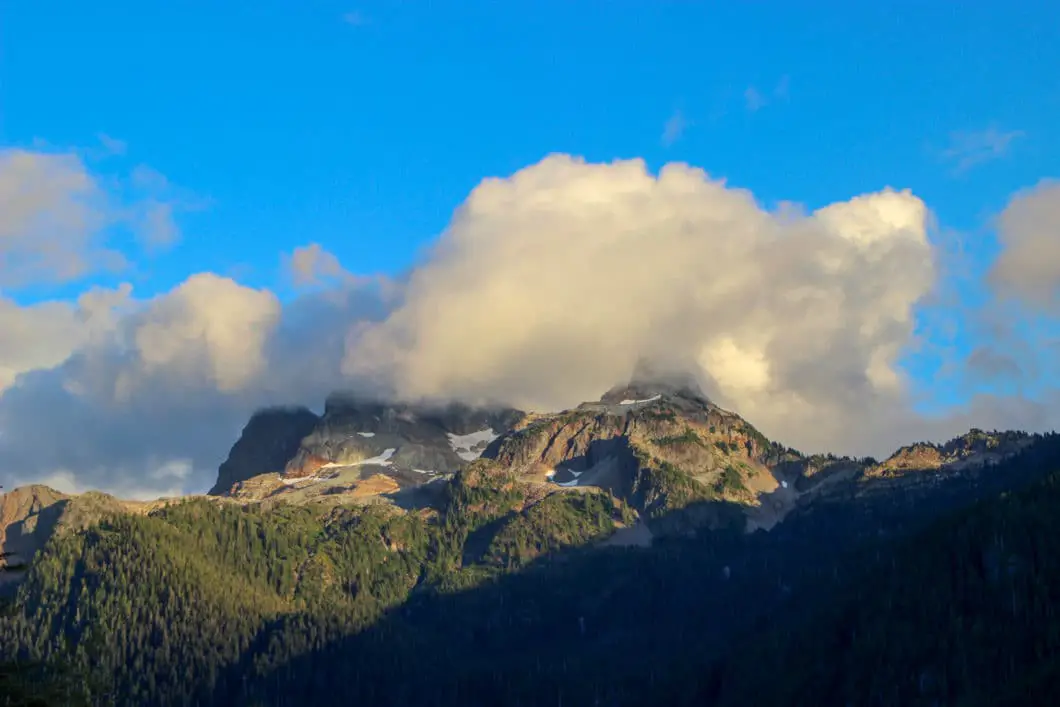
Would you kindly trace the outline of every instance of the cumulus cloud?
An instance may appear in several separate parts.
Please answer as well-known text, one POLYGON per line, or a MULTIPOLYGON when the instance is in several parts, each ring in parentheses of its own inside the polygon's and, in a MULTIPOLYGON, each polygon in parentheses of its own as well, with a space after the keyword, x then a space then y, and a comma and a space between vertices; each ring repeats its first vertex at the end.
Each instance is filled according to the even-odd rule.
POLYGON ((0 148, 0 288, 12 289, 31 284, 49 284, 72 281, 98 270, 118 270, 128 265, 127 257, 108 245, 108 239, 123 227, 153 244, 172 242, 179 236, 172 210, 182 205, 164 177, 146 167, 138 170, 129 177, 127 194, 104 187, 106 179, 93 173, 77 151, 55 152, 0 148))
POLYGON ((100 335, 89 339, 57 367, 25 373, 0 398, 0 469, 20 479, 75 475, 79 483, 125 491, 130 488, 168 489, 187 480, 188 472, 175 473, 174 461, 195 457, 197 451, 218 445, 232 430, 213 428, 220 422, 243 415, 251 401, 243 398, 264 369, 263 346, 280 313, 276 297, 212 275, 197 275, 166 295, 136 304, 100 335))
POLYGON ((976 322, 983 330, 982 342, 966 360, 968 377, 972 383, 998 381, 1017 391, 1046 385, 1060 388, 1060 299, 1060 182, 1045 180, 1035 186, 1014 195, 995 221, 999 254, 987 271, 985 279, 986 300, 976 312, 976 322))
POLYGON ((55 366, 62 362, 82 343, 75 308, 64 302, 49 302, 23 307, 8 298, 0 298, 0 393, 14 383, 18 375, 27 371, 55 366))
POLYGON ((0 296, 0 393, 15 383, 19 375, 31 371, 51 368, 63 362, 74 352, 113 327, 121 305, 131 289, 126 285, 114 290, 95 288, 80 296, 76 302, 50 301, 24 306, 11 299, 0 296))
MULTIPOLYGON (((32 311, 13 302, 0 303, 0 318, 17 323, 19 344, 1 347, 0 464, 5 486, 45 479, 71 489, 100 488, 140 496, 205 490, 251 412, 264 404, 301 403, 318 407, 333 388, 356 387, 399 398, 498 402, 538 410, 559 409, 592 399, 629 376, 642 356, 669 368, 693 371, 714 401, 740 413, 778 441, 806 450, 882 455, 913 439, 943 439, 973 426, 1042 429, 1055 423, 1058 396, 979 395, 961 409, 931 418, 912 412, 917 398, 899 362, 916 342, 925 302, 939 301, 942 256, 929 207, 909 191, 886 188, 810 211, 788 204, 768 211, 751 195, 686 164, 670 164, 654 175, 640 159, 594 164, 557 154, 507 177, 486 179, 469 195, 423 262, 397 280, 352 276, 318 243, 297 249, 285 259, 292 278, 306 286, 291 303, 217 275, 199 274, 152 300, 137 300, 128 289, 89 292, 74 304, 50 303, 32 311)), ((997 223, 1003 250, 988 285, 1000 296, 1047 305, 1056 272, 1032 270, 1026 279, 1024 260, 1046 260, 1052 213, 1047 183, 1015 198, 997 223)), ((981 348, 966 363, 984 376, 1009 377, 1027 369, 1018 326, 1006 329, 997 323, 996 335, 1013 345, 981 348)))
POLYGON ((348 275, 335 255, 327 251, 318 243, 313 243, 306 246, 296 248, 290 255, 285 258, 287 269, 295 285, 303 287, 323 284, 348 275))
POLYGON ((1060 313, 1060 182, 1047 180, 1013 198, 998 218, 997 231, 1002 251, 989 273, 989 282, 1000 297, 1018 299, 1037 308, 1060 313))
POLYGON ((385 322, 360 329, 346 359, 346 373, 390 380, 398 396, 506 401, 523 407, 553 409, 589 399, 628 375, 641 355, 699 369, 713 395, 785 439, 815 447, 835 440, 857 409, 899 403, 904 387, 896 359, 912 334, 914 304, 932 288, 935 273, 926 205, 907 191, 883 190, 805 214, 791 207, 772 214, 759 206, 749 192, 731 187, 686 164, 669 164, 655 177, 639 159, 596 165, 557 154, 506 179, 486 179, 463 204, 426 264, 411 274, 403 301, 385 322))
POLYGON ((57 323, 83 322, 73 343, 60 337, 58 324, 35 337, 42 346, 56 339, 54 347, 23 355, 20 378, 0 396, 0 469, 5 487, 40 481, 64 490, 103 489, 128 497, 153 497, 180 492, 201 492, 213 483, 218 465, 254 410, 265 405, 304 403, 319 407, 328 393, 343 383, 340 367, 349 322, 374 320, 386 314, 378 289, 365 285, 336 288, 291 301, 284 308, 270 291, 250 288, 224 277, 201 272, 168 292, 147 300, 135 300, 127 286, 118 291, 94 291, 82 297, 74 313, 55 314, 57 323))
POLYGON ((56 282, 79 277, 93 266, 116 267, 123 263, 122 255, 99 246, 97 235, 108 220, 105 195, 77 155, 39 153, 16 149, 0 150, 0 255, 4 264, 0 272, 0 286, 9 287, 32 281, 56 282))

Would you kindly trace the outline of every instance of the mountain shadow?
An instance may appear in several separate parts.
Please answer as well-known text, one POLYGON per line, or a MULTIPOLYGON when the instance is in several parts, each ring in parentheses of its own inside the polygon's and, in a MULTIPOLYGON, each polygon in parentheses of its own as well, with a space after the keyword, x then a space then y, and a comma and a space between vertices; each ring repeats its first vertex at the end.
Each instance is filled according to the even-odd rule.
MULTIPOLYGON (((956 619, 948 597, 976 584, 967 577, 951 576, 946 553, 952 549, 963 558, 978 557, 1009 532, 1024 537, 1058 529, 1051 518, 1060 507, 1060 481, 1060 441, 1052 436, 975 480, 936 485, 927 497, 897 491, 860 498, 841 496, 796 515, 771 531, 745 535, 735 527, 657 541, 651 548, 577 548, 538 559, 517 572, 492 575, 470 588, 447 592, 426 586, 364 630, 312 642, 305 629, 319 620, 307 614, 265 629, 254 644, 272 649, 235 663, 209 700, 215 704, 531 705, 836 704, 978 704, 991 694, 972 672, 936 667, 996 653, 978 636, 1004 636, 1012 616, 974 603, 963 603, 956 619), (1010 503, 1002 490, 1029 485, 1018 497, 1039 502, 999 514, 993 510, 1010 503), (897 596, 924 597, 923 607, 912 619, 897 602, 897 596), (942 617, 953 624, 937 638, 919 632, 934 630, 942 617), (887 691, 876 676, 878 670, 903 687, 887 691), (969 538, 966 524, 978 524, 980 534, 969 538), (887 626, 898 624, 902 632, 890 637, 887 626), (933 647, 926 663, 922 644, 933 647)), ((1060 626, 1045 599, 1060 590, 1060 568, 1027 550, 1021 554, 1024 582, 1046 588, 1033 595, 1037 613, 1025 613, 1007 642, 1019 662, 994 671, 1000 696, 1055 681, 1055 653, 1060 626)))
POLYGON ((649 519, 666 525, 689 514, 720 519, 714 529, 657 535, 648 547, 614 547, 615 528, 631 529, 629 507, 605 492, 576 488, 547 493, 547 484, 524 484, 500 464, 478 461, 448 483, 442 509, 405 514, 381 505, 320 509, 284 504, 269 508, 190 501, 140 515, 115 515, 81 532, 56 534, 30 571, 10 615, 0 618, 0 659, 64 660, 101 685, 95 704, 287 705, 292 704, 541 705, 570 704, 955 704, 1051 683, 1054 622, 1052 546, 1027 541, 1052 532, 1059 499, 1049 491, 1050 473, 1060 469, 1060 441, 1050 435, 999 464, 960 474, 925 472, 896 485, 839 480, 770 530, 746 533, 738 506, 721 499, 698 499, 649 519), (1018 498, 1036 500, 998 515, 967 508, 980 500, 989 511, 1018 498), (948 525, 957 513, 980 518, 975 532, 948 525), (984 693, 974 673, 995 677, 1000 690, 984 693), (876 675, 886 675, 899 691, 883 691, 876 675), (963 601, 967 596, 1001 597, 1005 602, 963 601), (1002 654, 1000 670, 982 667, 1002 654), (931 550, 914 567, 920 546, 931 550), (967 559, 952 567, 950 553, 967 559))

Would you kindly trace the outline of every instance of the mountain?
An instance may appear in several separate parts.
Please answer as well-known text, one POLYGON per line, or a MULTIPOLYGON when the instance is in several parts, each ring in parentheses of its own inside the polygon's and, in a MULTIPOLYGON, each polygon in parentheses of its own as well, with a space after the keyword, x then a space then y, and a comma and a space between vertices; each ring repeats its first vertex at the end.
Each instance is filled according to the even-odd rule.
MULTIPOLYGON (((1057 437, 974 430, 945 444, 913 443, 883 461, 803 454, 768 439, 738 415, 714 405, 691 379, 640 369, 632 380, 568 411, 545 414, 469 407, 392 404, 340 393, 329 397, 322 416, 296 408, 263 410, 251 419, 218 474, 217 495, 134 505, 99 495, 67 496, 43 489, 20 490, 3 517, 8 538, 31 517, 55 516, 57 522, 36 521, 36 557, 22 577, 19 594, 0 622, 0 658, 72 665, 107 699, 139 704, 558 704, 746 704, 760 677, 754 664, 783 676, 787 660, 802 667, 763 694, 762 704, 785 704, 794 693, 805 704, 873 703, 868 671, 845 693, 800 678, 816 669, 796 654, 806 640, 821 661, 847 644, 813 643, 816 621, 829 636, 843 635, 846 620, 904 558, 903 543, 934 542, 937 549, 967 537, 946 522, 977 504, 1004 503, 1003 494, 1039 484, 1060 466, 1057 437), (839 618, 829 611, 835 598, 855 597, 839 618)), ((880 632, 892 610, 885 595, 857 620, 871 627, 863 661, 890 647, 880 632)), ((932 586, 945 584, 941 548, 930 564, 909 571, 932 586)), ((1050 502, 1045 494, 1023 531, 1036 532, 1050 502)), ((887 659, 895 671, 911 670, 894 648, 887 659)), ((990 525, 1016 522, 991 516, 979 534, 990 538, 990 525)), ((997 674, 1008 682, 1019 679, 1013 669, 997 674)), ((925 609, 942 616, 942 598, 925 609)))
MULTIPOLYGON (((1060 624, 1057 614, 1060 579, 1060 440, 1056 436, 1024 445, 1018 472, 1039 477, 1024 488, 994 496, 928 523, 921 531, 863 555, 855 565, 791 598, 801 610, 745 637, 717 668, 717 680, 703 700, 715 705, 870 704, 1053 705, 1060 682, 1060 624), (763 682, 763 673, 775 678, 763 682)), ((940 447, 913 445, 895 457, 907 461, 911 452, 931 456, 975 448, 995 448, 997 442, 977 432, 940 447)), ((1004 472, 1011 461, 997 461, 1004 472)))
POLYGON ((436 489, 424 489, 431 482, 443 481, 481 455, 486 446, 511 428, 524 414, 511 409, 479 408, 456 404, 433 406, 383 402, 340 391, 328 397, 321 418, 304 409, 267 410, 254 415, 219 471, 218 481, 210 493, 246 501, 281 500, 296 502, 327 497, 330 502, 381 500, 406 504, 424 503, 435 494, 436 489))
POLYGON ((116 515, 132 514, 146 514, 179 499, 161 499, 154 501, 128 501, 95 490, 80 494, 65 494, 43 485, 31 485, 14 489, 0 496, 0 569, 7 569, 0 576, 0 596, 13 590, 13 585, 23 578, 25 567, 55 534, 82 531, 97 524, 103 519, 116 515))
POLYGON ((261 473, 282 471, 297 452, 303 438, 310 434, 321 420, 318 416, 305 407, 274 407, 258 411, 250 419, 226 459, 219 468, 217 481, 208 493, 212 495, 221 495, 229 491, 237 484, 261 473))
POLYGON ((734 521, 731 513, 724 518, 716 512, 718 506, 705 506, 703 502, 723 499, 749 512, 759 505, 758 497, 774 492, 781 484, 770 468, 787 457, 783 448, 772 443, 742 418, 711 403, 695 385, 638 379, 608 391, 600 399, 560 413, 527 416, 486 452, 486 456, 509 468, 523 481, 552 484, 568 489, 599 488, 633 507, 660 533, 734 521), (666 529, 661 526, 661 518, 667 517, 666 529))

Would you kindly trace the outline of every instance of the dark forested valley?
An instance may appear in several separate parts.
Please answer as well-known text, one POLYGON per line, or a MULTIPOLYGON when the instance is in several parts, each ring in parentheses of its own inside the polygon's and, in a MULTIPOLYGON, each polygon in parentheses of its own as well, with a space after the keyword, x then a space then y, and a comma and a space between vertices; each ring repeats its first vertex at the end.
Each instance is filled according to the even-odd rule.
MULTIPOLYGON (((1060 439, 1048 435, 983 474, 974 486, 941 484, 930 496, 908 499, 900 489, 866 498, 837 496, 805 509, 772 530, 746 534, 736 521, 655 541, 651 547, 622 547, 600 542, 630 518, 627 506, 603 492, 556 494, 525 509, 522 488, 501 467, 482 459, 455 476, 437 513, 403 513, 382 505, 322 507, 283 504, 247 506, 192 499, 144 515, 112 514, 82 531, 54 536, 37 556, 0 619, 1 704, 288 705, 319 704, 412 705, 1048 705, 1060 682, 1060 526, 1060 439)), ((722 500, 705 500, 722 519, 730 517, 722 500)))

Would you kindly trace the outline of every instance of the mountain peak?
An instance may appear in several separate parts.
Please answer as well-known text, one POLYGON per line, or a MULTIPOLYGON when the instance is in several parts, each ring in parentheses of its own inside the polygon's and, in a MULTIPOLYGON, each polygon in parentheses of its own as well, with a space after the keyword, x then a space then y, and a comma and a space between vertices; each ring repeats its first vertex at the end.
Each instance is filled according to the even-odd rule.
POLYGON ((680 397, 689 398, 707 403, 711 402, 703 392, 695 375, 690 370, 665 365, 642 357, 637 363, 627 384, 615 386, 601 397, 600 402, 611 404, 625 404, 629 402, 645 401, 657 397, 680 397))

